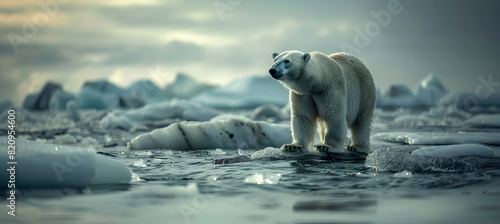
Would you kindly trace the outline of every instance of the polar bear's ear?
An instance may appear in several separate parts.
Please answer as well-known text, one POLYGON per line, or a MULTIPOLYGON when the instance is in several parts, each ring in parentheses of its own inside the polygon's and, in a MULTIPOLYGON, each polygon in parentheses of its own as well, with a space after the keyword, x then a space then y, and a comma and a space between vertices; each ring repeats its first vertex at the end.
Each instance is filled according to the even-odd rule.
POLYGON ((311 57, 309 53, 305 53, 305 55, 304 53, 302 57, 304 61, 304 63, 306 63, 310 60, 310 56, 311 57))
POLYGON ((274 60, 279 54, 278 52, 273 52, 272 56, 274 60))

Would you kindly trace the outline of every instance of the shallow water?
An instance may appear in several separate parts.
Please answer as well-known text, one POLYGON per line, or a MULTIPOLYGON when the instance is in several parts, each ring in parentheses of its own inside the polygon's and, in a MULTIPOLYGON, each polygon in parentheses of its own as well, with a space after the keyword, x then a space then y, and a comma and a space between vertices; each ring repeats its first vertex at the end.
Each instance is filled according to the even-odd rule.
MULTIPOLYGON (((407 154, 421 145, 407 145, 376 140, 372 141, 374 153, 368 159, 342 158, 320 154, 284 153, 272 148, 248 150, 216 149, 183 152, 168 150, 145 150, 131 151, 122 145, 135 134, 123 131, 114 131, 105 134, 115 137, 118 146, 107 147, 97 146, 97 151, 123 162, 140 177, 140 181, 127 184, 96 186, 83 189, 39 189, 23 190, 17 201, 17 217, 9 217, 4 205, 0 215, 0 223, 208 223, 414 223, 499 223, 500 217, 500 146, 490 146, 496 155, 492 157, 471 156, 454 158, 410 158, 407 154)), ((379 114, 373 133, 412 131, 416 132, 436 130, 436 127, 412 125, 401 127, 388 123, 379 114)), ((462 128, 456 125, 439 126, 439 131, 457 133, 461 131, 498 133, 498 129, 473 128, 462 128)), ((91 125, 75 130, 98 139, 103 134, 93 129, 91 125)))

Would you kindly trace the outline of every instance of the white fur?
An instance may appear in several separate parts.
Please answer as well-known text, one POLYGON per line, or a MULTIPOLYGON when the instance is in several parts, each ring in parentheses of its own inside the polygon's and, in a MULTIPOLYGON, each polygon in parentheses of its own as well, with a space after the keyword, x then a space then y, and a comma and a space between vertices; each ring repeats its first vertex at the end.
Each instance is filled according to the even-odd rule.
POLYGON ((352 133, 351 145, 347 147, 348 150, 363 153, 370 154, 370 135, 374 108, 376 98, 375 87, 372 76, 363 63, 353 56, 343 53, 332 54, 328 56, 319 52, 304 53, 299 51, 287 51, 280 54, 273 52, 274 64, 269 71, 275 73, 273 77, 290 90, 291 118, 293 143, 283 145, 282 149, 288 151, 303 151, 308 150, 312 143, 318 124, 321 141, 321 145, 317 146, 317 150, 327 152, 342 152, 346 150, 344 146, 348 126, 352 133))

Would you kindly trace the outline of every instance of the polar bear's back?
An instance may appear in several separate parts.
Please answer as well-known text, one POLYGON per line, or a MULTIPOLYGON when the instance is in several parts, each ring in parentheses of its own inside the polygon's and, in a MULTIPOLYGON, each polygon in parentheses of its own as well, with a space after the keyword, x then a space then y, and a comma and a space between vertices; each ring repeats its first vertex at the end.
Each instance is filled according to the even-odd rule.
POLYGON ((347 115, 347 120, 349 124, 360 118, 356 115, 368 114, 372 114, 375 104, 376 88, 372 76, 367 67, 357 58, 347 53, 337 53, 327 56, 338 63, 342 68, 344 75, 347 93, 347 107, 348 112, 347 115))

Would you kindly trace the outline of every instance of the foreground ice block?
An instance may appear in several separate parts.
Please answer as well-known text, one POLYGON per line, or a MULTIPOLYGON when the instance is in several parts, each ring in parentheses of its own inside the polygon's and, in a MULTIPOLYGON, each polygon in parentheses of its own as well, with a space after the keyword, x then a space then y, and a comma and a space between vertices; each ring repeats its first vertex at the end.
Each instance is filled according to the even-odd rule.
POLYGON ((157 129, 151 132, 140 135, 133 139, 127 144, 130 149, 170 149, 186 151, 187 150, 212 149, 216 148, 227 149, 255 149, 269 147, 281 147, 283 144, 291 142, 291 133, 289 125, 281 125, 262 122, 247 121, 235 119, 230 119, 226 120, 212 120, 208 122, 185 122, 175 123, 167 127, 161 129, 157 129))
POLYGON ((12 178, 13 173, 15 176, 15 186, 17 189, 42 188, 81 188, 93 185, 128 183, 132 181, 134 175, 125 164, 119 161, 103 155, 96 154, 95 149, 51 144, 40 143, 28 140, 16 139, 16 152, 14 160, 9 159, 7 149, 8 141, 6 137, 0 137, 0 145, 5 146, 0 149, 0 168, 3 170, 0 173, 0 181, 6 185, 0 185, 0 188, 7 188, 7 184, 12 178), (17 162, 17 164, 8 164, 8 162, 17 162), (9 169, 13 171, 5 171, 9 169))

